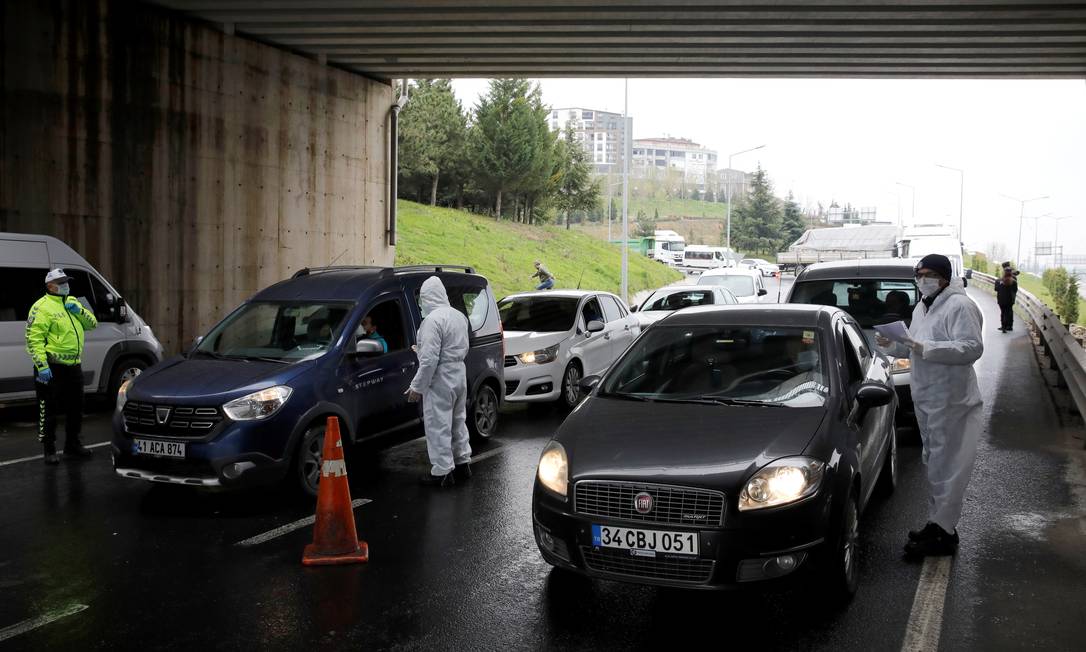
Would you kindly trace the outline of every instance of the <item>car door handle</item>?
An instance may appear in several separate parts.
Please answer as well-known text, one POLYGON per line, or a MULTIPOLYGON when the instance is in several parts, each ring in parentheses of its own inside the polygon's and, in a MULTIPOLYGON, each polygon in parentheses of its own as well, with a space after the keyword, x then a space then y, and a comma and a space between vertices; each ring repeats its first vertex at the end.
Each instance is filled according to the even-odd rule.
POLYGON ((401 373, 407 373, 412 370, 416 367, 416 362, 409 362, 411 363, 404 364, 401 368, 401 373))
POLYGON ((611 335, 610 333, 606 333, 603 338, 608 340, 611 339, 611 335))

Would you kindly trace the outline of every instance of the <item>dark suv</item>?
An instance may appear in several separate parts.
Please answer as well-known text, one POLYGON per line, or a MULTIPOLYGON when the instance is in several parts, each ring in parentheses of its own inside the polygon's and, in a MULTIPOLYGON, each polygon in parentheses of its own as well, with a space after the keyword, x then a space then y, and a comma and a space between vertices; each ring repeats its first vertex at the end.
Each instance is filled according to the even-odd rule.
POLYGON ((125 384, 119 391, 112 449, 116 473, 122 477, 202 487, 232 487, 279 480, 288 475, 307 493, 316 494, 326 417, 338 415, 346 443, 420 425, 419 405, 406 402, 405 392, 419 365, 413 347, 421 320, 418 299, 421 282, 434 274, 442 280, 453 306, 469 316, 471 347, 466 360, 469 395, 468 424, 474 438, 488 438, 495 430, 503 382, 503 342, 497 307, 487 279, 465 266, 417 266, 409 267, 337 267, 305 269, 253 296, 197 341, 185 354, 169 359, 125 384), (366 332, 370 324, 386 345, 366 332))

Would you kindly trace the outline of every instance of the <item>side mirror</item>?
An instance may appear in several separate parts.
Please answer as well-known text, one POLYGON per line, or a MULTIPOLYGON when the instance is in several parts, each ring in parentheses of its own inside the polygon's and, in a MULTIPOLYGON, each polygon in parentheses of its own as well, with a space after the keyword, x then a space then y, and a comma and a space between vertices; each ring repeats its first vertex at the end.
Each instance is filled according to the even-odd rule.
POLYGON ((880 383, 862 383, 856 392, 856 399, 858 404, 862 407, 866 409, 883 406, 890 404, 894 397, 894 390, 880 383))
POLYGON ((630 311, 631 313, 639 311, 638 310, 638 306, 636 305, 630 307, 630 311))
POLYGON ((603 322, 596 320, 592 320, 587 323, 586 328, 589 334, 603 331, 605 329, 605 325, 603 322))
POLYGON ((187 352, 189 355, 197 349, 197 348, 205 338, 202 334, 194 338, 191 343, 187 352))
POLYGON ((757 293, 758 296, 763 296, 767 294, 767 290, 763 288, 764 289, 759 289, 757 293))
POLYGON ((964 278, 967 279, 971 279, 973 275, 973 270, 968 268, 965 272, 964 278))
POLYGON ((129 320, 129 314, 127 304, 122 300, 113 308, 116 312, 116 319, 118 323, 127 323, 129 320))
POLYGON ((601 377, 597 375, 590 375, 582 378, 578 383, 578 389, 583 396, 590 394, 599 383, 601 379, 601 377))
POLYGON ((380 342, 370 339, 358 339, 355 343, 353 349, 348 352, 352 355, 367 357, 382 354, 384 349, 380 342))

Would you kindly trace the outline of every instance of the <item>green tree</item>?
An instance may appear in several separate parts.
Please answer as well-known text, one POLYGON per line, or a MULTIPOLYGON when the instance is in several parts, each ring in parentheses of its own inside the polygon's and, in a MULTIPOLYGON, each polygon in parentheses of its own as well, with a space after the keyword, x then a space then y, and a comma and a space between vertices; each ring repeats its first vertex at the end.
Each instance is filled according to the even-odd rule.
POLYGON ((800 237, 806 230, 806 224, 800 206, 794 199, 793 193, 790 191, 784 203, 782 215, 781 236, 777 249, 783 251, 800 237))
POLYGON ((652 218, 649 218, 643 209, 639 209, 636 218, 636 235, 639 237, 652 237, 656 229, 656 220, 652 218))
POLYGON ((399 143, 400 171, 403 176, 426 179, 430 187, 430 205, 436 205, 439 184, 442 174, 452 169, 457 163, 465 158, 467 131, 467 119, 461 106, 454 96, 450 79, 420 79, 413 84, 409 99, 400 116, 399 143))
POLYGON ((1077 322, 1078 318, 1079 291, 1077 277, 1069 273, 1066 284, 1061 295, 1056 297, 1057 311, 1065 324, 1071 324, 1077 322))
POLYGON ((591 165, 584 147, 576 140, 573 131, 567 127, 565 131, 565 138, 558 141, 555 148, 556 165, 552 176, 555 207, 565 214, 566 229, 570 229, 570 214, 575 211, 587 211, 596 207, 600 201, 600 181, 593 178, 591 165))
POLYGON ((772 187, 764 169, 759 165, 752 177, 750 192, 739 201, 733 210, 733 241, 741 251, 772 253, 780 239, 782 216, 780 202, 772 193, 772 187))
POLYGON ((503 195, 507 192, 525 191, 539 193, 553 170, 553 152, 555 137, 546 125, 547 109, 543 105, 539 85, 523 79, 492 79, 486 96, 480 99, 475 110, 475 120, 471 135, 471 147, 476 165, 476 176, 481 186, 493 194, 496 217, 501 218, 503 195))

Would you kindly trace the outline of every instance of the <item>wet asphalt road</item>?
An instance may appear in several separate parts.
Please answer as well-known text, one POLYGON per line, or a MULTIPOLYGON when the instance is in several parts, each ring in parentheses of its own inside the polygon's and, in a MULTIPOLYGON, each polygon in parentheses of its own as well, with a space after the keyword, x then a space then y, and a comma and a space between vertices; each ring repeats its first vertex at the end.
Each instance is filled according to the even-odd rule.
MULTIPOLYGON (((537 552, 531 530, 530 503, 533 473, 539 452, 562 418, 555 412, 514 408, 505 412, 497 439, 477 450, 476 476, 467 484, 440 492, 415 485, 416 475, 426 467, 422 440, 353 452, 348 461, 353 496, 373 501, 355 510, 360 536, 370 543, 369 565, 303 569, 298 560, 312 533, 307 527, 248 548, 236 543, 312 514, 312 506, 279 489, 235 494, 206 494, 114 478, 104 449, 90 462, 46 468, 37 460, 0 466, 0 629, 51 613, 84 609, 0 643, 0 649, 301 649, 323 644, 332 649, 639 649, 694 644, 708 635, 727 647, 746 643, 764 649, 899 650, 904 639, 922 567, 900 559, 904 531, 924 521, 925 500, 919 447, 901 447, 899 488, 890 499, 873 501, 862 518, 860 592, 847 610, 828 609, 811 590, 796 588, 740 593, 706 593, 573 579, 550 571, 537 552)), ((961 527, 962 549, 951 567, 940 646, 944 650, 1083 649, 1086 632, 1086 483, 1083 454, 1067 447, 1072 434, 1059 426, 1021 323, 1013 334, 999 334, 994 301, 973 291, 986 316, 986 353, 976 367, 986 402, 986 428, 961 527)), ((0 463, 38 452, 24 411, 0 412, 0 463)), ((108 411, 89 416, 84 440, 91 443, 108 439, 108 411)))

